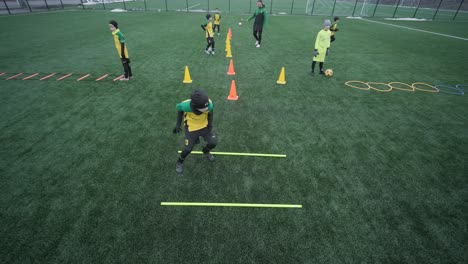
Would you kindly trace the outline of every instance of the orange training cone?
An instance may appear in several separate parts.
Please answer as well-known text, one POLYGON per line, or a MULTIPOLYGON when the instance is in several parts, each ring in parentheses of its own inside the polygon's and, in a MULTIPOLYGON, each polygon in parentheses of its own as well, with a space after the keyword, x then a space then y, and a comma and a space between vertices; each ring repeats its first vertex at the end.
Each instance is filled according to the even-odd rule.
POLYGON ((277 84, 286 84, 285 75, 285 69, 283 66, 279 77, 277 81, 277 84))
POLYGON ((230 75, 235 75, 234 67, 233 62, 232 58, 231 60, 230 58, 230 62, 227 74, 230 75))
POLYGON ((229 27, 228 31, 228 35, 229 39, 232 39, 232 31, 230 27, 229 27))
POLYGON ((238 96, 237 96, 235 80, 232 80, 230 91, 230 93, 227 99, 230 100, 238 100, 238 96))
POLYGON ((190 73, 188 67, 189 66, 185 66, 185 71, 183 83, 192 83, 192 78, 191 80, 190 73))

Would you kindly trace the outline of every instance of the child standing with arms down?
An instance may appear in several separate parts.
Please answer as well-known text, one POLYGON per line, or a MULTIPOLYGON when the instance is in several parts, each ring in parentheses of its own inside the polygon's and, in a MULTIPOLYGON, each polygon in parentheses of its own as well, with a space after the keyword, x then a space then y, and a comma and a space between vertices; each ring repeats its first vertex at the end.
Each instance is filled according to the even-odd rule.
POLYGON ((266 23, 267 17, 267 12, 265 6, 262 2, 263 1, 259 0, 257 2, 257 8, 255 12, 248 20, 249 21, 255 18, 254 24, 253 27, 253 34, 256 40, 255 44, 257 48, 260 48, 262 39, 262 34, 263 28, 266 23))
POLYGON ((132 76, 132 71, 130 65, 130 61, 127 48, 126 45, 125 39, 123 35, 118 28, 118 24, 115 20, 111 20, 109 23, 109 28, 111 31, 114 37, 115 46, 120 57, 124 70, 124 77, 121 78, 120 81, 128 81, 132 76))
POLYGON ((329 29, 331 25, 330 19, 329 21, 328 19, 324 21, 324 28, 317 34, 313 55, 314 55, 312 65, 311 67, 312 71, 311 73, 313 78, 316 62, 319 62, 320 74, 324 74, 323 69, 323 65, 326 57, 329 53, 331 35, 329 29))
POLYGON ((214 20, 214 27, 213 31, 216 32, 217 32, 218 36, 220 35, 220 23, 221 17, 219 13, 219 9, 217 8, 215 9, 214 20))
POLYGON ((206 22, 200 26, 202 27, 202 28, 205 32, 205 34, 207 42, 207 46, 205 50, 205 53, 215 55, 215 50, 214 52, 215 46, 215 44, 213 36, 213 29, 212 18, 211 14, 207 14, 206 17, 206 22))

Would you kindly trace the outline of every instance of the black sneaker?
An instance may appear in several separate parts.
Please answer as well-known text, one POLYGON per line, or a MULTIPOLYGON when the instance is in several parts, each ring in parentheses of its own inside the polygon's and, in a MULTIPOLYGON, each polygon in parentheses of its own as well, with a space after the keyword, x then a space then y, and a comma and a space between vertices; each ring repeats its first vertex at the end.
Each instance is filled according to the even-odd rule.
POLYGON ((204 156, 211 162, 214 162, 215 161, 215 157, 209 152, 205 153, 204 152, 204 156))
POLYGON ((324 71, 322 69, 319 73, 319 74, 324 75, 324 71))
POLYGON ((314 73, 315 74, 312 70, 311 75, 311 77, 314 77, 314 73))
POLYGON ((177 161, 176 166, 176 171, 178 174, 182 174, 184 170, 184 166, 182 162, 177 161))

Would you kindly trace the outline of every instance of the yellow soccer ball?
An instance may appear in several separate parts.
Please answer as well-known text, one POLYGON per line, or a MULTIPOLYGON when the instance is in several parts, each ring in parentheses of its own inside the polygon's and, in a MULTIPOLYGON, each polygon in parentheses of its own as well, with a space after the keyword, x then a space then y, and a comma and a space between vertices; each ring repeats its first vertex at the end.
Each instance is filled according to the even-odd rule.
POLYGON ((333 70, 331 69, 326 69, 324 73, 325 76, 327 77, 331 77, 333 74, 333 70))

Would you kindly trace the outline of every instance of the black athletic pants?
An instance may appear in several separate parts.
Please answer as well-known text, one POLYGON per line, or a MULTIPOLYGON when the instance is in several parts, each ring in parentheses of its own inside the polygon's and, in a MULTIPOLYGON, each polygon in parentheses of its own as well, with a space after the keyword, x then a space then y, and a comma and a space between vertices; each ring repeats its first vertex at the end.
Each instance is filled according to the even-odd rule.
POLYGON ((182 160, 186 158, 191 152, 194 146, 200 142, 200 137, 202 137, 206 143, 206 146, 203 147, 203 153, 207 153, 216 147, 217 143, 217 138, 213 133, 211 129, 211 128, 206 127, 200 130, 189 132, 186 128, 185 131, 185 145, 180 157, 182 160))

